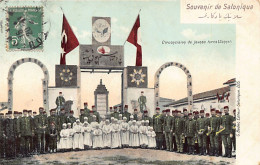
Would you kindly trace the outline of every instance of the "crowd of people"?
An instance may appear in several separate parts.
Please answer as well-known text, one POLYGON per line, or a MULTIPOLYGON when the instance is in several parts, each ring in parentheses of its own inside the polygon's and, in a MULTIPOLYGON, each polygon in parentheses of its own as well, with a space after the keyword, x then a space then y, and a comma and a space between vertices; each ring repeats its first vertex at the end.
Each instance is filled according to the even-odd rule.
POLYGON ((48 117, 44 108, 40 107, 38 115, 30 110, 23 110, 23 113, 15 111, 4 114, 0 113, 0 153, 2 158, 6 158, 23 157, 38 154, 86 150, 95 149, 136 148, 166 150, 172 152, 191 154, 218 156, 222 154, 222 142, 224 145, 224 157, 231 157, 232 146, 235 151, 235 128, 233 127, 235 122, 235 117, 228 114, 229 110, 227 106, 224 109, 225 115, 221 116, 220 110, 211 109, 211 118, 208 113, 204 116, 204 110, 199 111, 194 111, 190 114, 185 108, 182 112, 178 110, 174 110, 166 109, 161 112, 160 108, 156 108, 156 113, 153 117, 149 117, 147 109, 141 114, 136 108, 133 114, 128 113, 128 106, 120 107, 110 107, 110 111, 105 116, 101 116, 97 111, 95 106, 92 106, 92 110, 88 109, 88 104, 84 102, 84 109, 81 109, 79 118, 75 118, 72 110, 67 114, 63 108, 58 115, 55 109, 51 109, 48 117))

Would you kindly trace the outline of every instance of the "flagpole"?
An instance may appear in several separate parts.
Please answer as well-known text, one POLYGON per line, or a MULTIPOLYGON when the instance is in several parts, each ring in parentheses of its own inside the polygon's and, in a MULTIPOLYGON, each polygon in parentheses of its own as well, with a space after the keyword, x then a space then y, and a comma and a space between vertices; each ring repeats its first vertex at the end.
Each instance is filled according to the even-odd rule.
MULTIPOLYGON (((137 16, 135 21, 132 27, 132 28, 129 33, 130 34, 135 24, 138 17, 140 13, 141 9, 140 9, 137 16)), ((126 39, 123 45, 124 46, 127 40, 128 39, 126 39)), ((129 35, 128 34, 128 36, 129 36, 129 35)))

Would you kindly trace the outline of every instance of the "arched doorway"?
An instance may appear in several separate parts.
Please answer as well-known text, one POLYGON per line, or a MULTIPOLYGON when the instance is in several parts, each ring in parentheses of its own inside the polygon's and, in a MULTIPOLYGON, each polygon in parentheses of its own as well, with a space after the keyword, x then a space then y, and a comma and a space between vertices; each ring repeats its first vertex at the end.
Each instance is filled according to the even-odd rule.
POLYGON ((15 69, 22 64, 29 62, 37 64, 42 70, 44 74, 44 78, 42 79, 42 83, 43 101, 43 106, 45 110, 48 110, 48 91, 49 75, 48 71, 45 65, 40 61, 36 59, 32 58, 23 58, 19 60, 18 60, 12 64, 12 65, 9 70, 8 75, 8 110, 11 111, 13 110, 13 78, 15 69))
POLYGON ((179 68, 183 70, 187 77, 187 86, 188 104, 188 110, 190 111, 192 109, 193 103, 192 86, 192 77, 189 70, 183 65, 179 63, 173 62, 170 62, 166 63, 159 68, 155 74, 154 81, 154 85, 155 91, 154 89, 155 99, 155 107, 161 106, 159 104, 159 100, 160 96, 159 89, 160 84, 159 83, 159 79, 161 74, 164 69, 170 67, 170 66, 174 66, 179 68))

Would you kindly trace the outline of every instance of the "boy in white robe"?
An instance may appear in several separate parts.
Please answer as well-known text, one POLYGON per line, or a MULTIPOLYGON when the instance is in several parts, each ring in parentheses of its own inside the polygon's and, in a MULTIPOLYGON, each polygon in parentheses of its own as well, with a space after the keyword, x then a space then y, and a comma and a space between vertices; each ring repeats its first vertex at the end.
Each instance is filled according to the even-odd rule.
POLYGON ((148 140, 147 133, 149 130, 149 120, 145 120, 146 134, 146 138, 147 140, 145 142, 145 148, 148 148, 148 140))
POLYGON ((68 123, 67 126, 67 130, 69 134, 67 144, 67 151, 71 151, 73 147, 73 141, 74 131, 71 126, 71 123, 68 123))
POLYGON ((156 147, 156 142, 155 137, 156 135, 154 131, 153 132, 153 127, 148 127, 147 138, 148 136, 148 148, 151 149, 155 149, 156 147))
POLYGON ((59 148, 58 149, 62 152, 64 152, 67 148, 67 144, 69 133, 67 130, 67 125, 65 122, 62 126, 63 128, 60 133, 60 139, 59 148))
POLYGON ((88 122, 86 120, 83 124, 83 131, 84 131, 83 135, 83 139, 84 149, 86 150, 91 148, 92 146, 92 138, 91 136, 92 128, 88 122))
POLYGON ((103 146, 102 131, 99 127, 99 124, 96 124, 94 129, 93 130, 93 149, 101 149, 103 146))
POLYGON ((121 125, 121 135, 122 143, 122 147, 125 148, 129 147, 129 124, 126 122, 127 120, 126 116, 125 118, 124 116, 123 121, 121 125))
POLYGON ((140 144, 141 148, 145 149, 148 144, 147 133, 146 135, 147 131, 147 127, 145 126, 145 122, 143 119, 141 122, 142 125, 139 127, 139 134, 140 144))
POLYGON ((132 137, 131 142, 132 140, 131 144, 133 148, 138 148, 140 146, 139 139, 139 133, 138 135, 139 130, 138 126, 136 124, 136 120, 133 120, 132 124, 130 128, 130 131, 132 135, 132 137))
POLYGON ((103 144, 104 148, 107 148, 105 149, 111 148, 111 140, 113 140, 111 134, 111 126, 108 119, 107 119, 105 123, 105 124, 102 129, 103 133, 103 144))
POLYGON ((112 129, 111 127, 112 133, 112 137, 111 148, 120 148, 121 146, 120 130, 120 125, 119 127, 118 120, 116 119, 114 119, 114 123, 111 125, 112 129))
POLYGON ((97 119, 96 115, 94 115, 92 116, 93 120, 91 123, 90 123, 93 129, 95 129, 97 124, 100 124, 95 120, 97 119))
POLYGON ((100 116, 101 120, 99 124, 100 125, 100 129, 102 129, 105 124, 106 120, 105 116, 100 116))
POLYGON ((129 146, 132 147, 132 143, 131 145, 132 139, 132 134, 130 130, 130 128, 132 124, 134 117, 132 114, 130 117, 130 121, 128 122, 129 126, 129 146))
POLYGON ((74 132, 73 143, 73 149, 76 150, 82 150, 84 149, 83 138, 83 130, 79 119, 77 119, 76 122, 77 123, 72 125, 74 125, 73 128, 73 129, 75 133, 74 132))

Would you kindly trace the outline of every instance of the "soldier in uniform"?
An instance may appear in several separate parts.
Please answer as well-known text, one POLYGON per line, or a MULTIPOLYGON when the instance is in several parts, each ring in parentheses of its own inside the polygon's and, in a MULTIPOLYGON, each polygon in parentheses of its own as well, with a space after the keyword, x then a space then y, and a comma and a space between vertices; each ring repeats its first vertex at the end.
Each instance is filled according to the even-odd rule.
POLYGON ((136 109, 134 109, 134 115, 133 113, 134 120, 138 121, 138 110, 136 109))
POLYGON ((59 92, 59 96, 56 98, 56 102, 57 108, 56 107, 57 111, 58 115, 60 111, 63 107, 64 109, 65 99, 62 94, 62 92, 59 92))
POLYGON ((19 133, 18 131, 20 138, 21 136, 21 152, 23 156, 29 156, 30 150, 30 144, 32 137, 32 136, 34 133, 34 131, 32 127, 32 120, 28 116, 28 112, 27 110, 23 110, 23 116, 19 121, 19 133))
POLYGON ((60 115, 58 116, 59 118, 59 125, 57 129, 58 129, 58 132, 60 132, 62 128, 62 125, 65 123, 67 123, 67 116, 64 108, 62 108, 60 112, 60 115))
POLYGON ((216 112, 215 109, 211 109, 211 117, 209 121, 208 131, 207 135, 210 136, 210 156, 214 155, 218 157, 219 155, 219 146, 218 137, 219 137, 216 133, 219 129, 219 124, 220 126, 219 120, 216 116, 216 112))
POLYGON ((77 122, 76 121, 76 118, 72 115, 74 115, 74 111, 72 110, 70 110, 69 116, 67 118, 67 123, 71 123, 72 129, 73 127, 73 123, 77 122))
POLYGON ((50 130, 52 126, 50 125, 54 124, 56 126, 54 126, 56 130, 60 125, 59 120, 59 118, 56 114, 56 109, 52 109, 50 112, 50 116, 47 117, 48 123, 48 130, 49 128, 48 132, 48 136, 47 143, 48 141, 47 145, 50 149, 52 145, 50 145, 51 140, 52 142, 52 137, 50 137, 49 130, 50 130))
MULTIPOLYGON (((94 119, 93 115, 94 117, 92 109, 90 112, 90 116, 88 118, 88 122, 90 125, 93 121, 94 123, 94 119)), ((96 122, 96 121, 95 120, 95 122, 96 122)))
POLYGON ((97 113, 97 108, 93 105, 92 107, 93 113, 96 117, 97 118, 97 122, 100 123, 101 121, 100 115, 98 111, 97 113))
POLYGON ((35 127, 34 123, 33 114, 32 110, 28 110, 28 118, 30 119, 30 123, 32 128, 33 133, 29 142, 29 153, 32 154, 34 149, 33 147, 34 147, 33 139, 35 136, 35 127))
POLYGON ((89 108, 88 110, 88 103, 86 101, 84 104, 84 112, 87 118, 89 116, 90 110, 89 108))
POLYGON ((184 120, 185 119, 181 118, 181 111, 178 111, 177 116, 175 119, 174 128, 173 133, 176 139, 177 148, 177 152, 180 153, 184 152, 183 151, 183 143, 182 141, 184 137, 184 131, 185 125, 184 120))
POLYGON ((138 101, 140 108, 141 113, 143 113, 143 110, 146 109, 146 105, 147 99, 146 101, 146 96, 144 96, 144 92, 142 91, 141 90, 141 95, 138 99, 138 101))
MULTIPOLYGON (((164 134, 163 135, 162 143, 163 149, 164 150, 166 150, 166 140, 164 134)), ((162 113, 162 117, 163 123, 166 116, 166 110, 163 110, 162 113)), ((164 127, 164 122, 163 125, 164 127)))
POLYGON ((174 120, 170 114, 170 109, 167 109, 166 112, 166 117, 164 119, 163 132, 165 136, 166 142, 166 150, 172 152, 173 152, 173 147, 172 149, 173 145, 172 142, 173 130, 174 124, 174 120))
POLYGON ((156 149, 162 150, 162 143, 164 134, 163 133, 163 125, 164 121, 161 114, 160 113, 160 109, 158 106, 156 109, 156 113, 157 114, 153 115, 153 128, 156 134, 156 149))
POLYGON ((84 123, 84 117, 87 117, 86 112, 85 114, 84 109, 80 109, 80 117, 79 118, 81 123, 84 123))
POLYGON ((189 113, 188 116, 188 120, 185 121, 185 128, 184 133, 185 131, 185 136, 187 139, 188 149, 188 153, 189 155, 192 154, 194 155, 194 138, 196 130, 196 121, 192 119, 192 113, 189 113))
POLYGON ((149 126, 153 126, 152 119, 152 118, 148 116, 148 111, 146 110, 144 110, 144 114, 142 118, 142 120, 146 121, 147 119, 149 122, 149 126))
MULTIPOLYGON (((196 130, 195 135, 195 139, 194 137, 195 141, 194 147, 195 149, 195 153, 198 154, 199 154, 199 150, 198 139, 198 134, 196 130)), ((193 111, 194 118, 193 118, 196 122, 199 117, 199 112, 197 111, 193 111)))
MULTIPOLYGON (((219 149, 219 155, 222 155, 222 148, 223 150, 222 146, 222 142, 221 135, 218 136, 218 141, 219 147, 218 145, 219 149)), ((219 122, 220 124, 221 122, 221 111, 220 110, 216 110, 216 117, 218 118, 219 122)))
POLYGON ((114 111, 113 116, 115 119, 119 119, 119 113, 117 111, 117 107, 114 107, 114 111))
MULTIPOLYGON (((187 137, 185 137, 183 146, 184 150, 183 148, 184 153, 188 153, 188 146, 187 141, 187 137)), ((183 117, 185 124, 187 120, 189 120, 188 116, 188 112, 187 109, 183 109, 183 117)))
MULTIPOLYGON (((208 136, 206 136, 206 145, 207 155, 209 155, 210 151, 210 137, 208 136)), ((210 122, 210 117, 209 113, 206 113, 207 123, 208 127, 210 123, 209 120, 210 122)), ((206 131, 206 135, 208 132, 208 128, 206 131)))
POLYGON ((45 137, 47 130, 48 132, 47 128, 48 126, 47 117, 44 113, 44 108, 40 107, 39 110, 39 115, 35 116, 35 120, 33 121, 35 121, 36 131, 38 141, 37 152, 43 153, 45 152, 46 142, 46 137, 45 137))
POLYGON ((200 110, 200 118, 197 119, 196 125, 196 129, 198 136, 198 140, 200 155, 206 155, 206 140, 207 136, 206 135, 206 131, 208 126, 208 122, 207 118, 204 117, 204 110, 200 110))
POLYGON ((12 112, 10 111, 9 110, 7 114, 6 112, 6 118, 4 123, 5 123, 4 125, 6 138, 5 149, 6 157, 9 158, 14 158, 15 154, 15 139, 14 135, 15 137, 14 122, 12 118, 12 112))
POLYGON ((235 153, 236 151, 236 109, 234 109, 233 112, 233 123, 232 132, 233 136, 231 138, 232 145, 235 153))
POLYGON ((18 125, 18 119, 19 113, 18 111, 14 111, 14 120, 13 118, 14 123, 14 127, 15 141, 15 157, 18 157, 20 154, 20 137, 18 135, 18 128, 19 130, 18 125))
POLYGON ((232 154, 232 148, 231 141, 231 137, 233 137, 232 129, 234 118, 230 115, 229 114, 229 108, 230 107, 226 106, 224 108, 225 116, 224 114, 221 118, 220 129, 221 138, 223 142, 225 150, 225 155, 222 157, 226 157, 231 158, 232 154))
POLYGON ((0 113, 0 158, 4 158, 5 154, 5 148, 4 143, 5 145, 5 134, 4 129, 5 131, 4 122, 4 114, 2 113, 0 113))
POLYGON ((127 119, 126 123, 127 122, 131 121, 130 120, 130 116, 132 115, 128 112, 128 105, 125 105, 124 108, 123 117, 126 117, 127 119))
MULTIPOLYGON (((173 147, 174 145, 173 150, 175 153, 177 150, 177 145, 175 136, 174 135, 172 139, 173 143, 173 147)), ((176 109, 177 110, 172 110, 172 116, 174 119, 174 121, 177 115, 178 110, 176 109)))
POLYGON ((35 154, 37 150, 37 142, 36 129, 35 118, 37 115, 37 114, 34 110, 32 118, 32 122, 34 133, 34 135, 32 139, 32 145, 33 153, 35 154))

